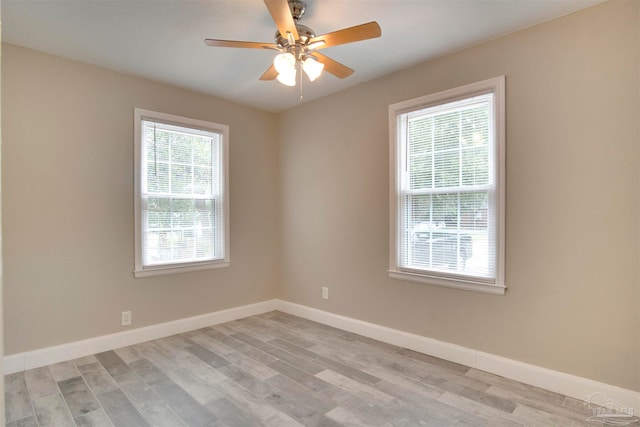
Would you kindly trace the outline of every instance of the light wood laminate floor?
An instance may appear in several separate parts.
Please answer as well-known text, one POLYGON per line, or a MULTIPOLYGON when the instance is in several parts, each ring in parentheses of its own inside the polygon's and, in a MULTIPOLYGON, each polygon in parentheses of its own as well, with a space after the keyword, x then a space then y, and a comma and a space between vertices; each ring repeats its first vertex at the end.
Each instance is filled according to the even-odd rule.
POLYGON ((591 412, 581 401, 333 328, 279 312, 271 312, 170 337, 6 376, 5 389, 7 426, 126 426, 274 426, 448 426, 452 425, 493 426, 511 425, 548 426, 586 425, 591 412))

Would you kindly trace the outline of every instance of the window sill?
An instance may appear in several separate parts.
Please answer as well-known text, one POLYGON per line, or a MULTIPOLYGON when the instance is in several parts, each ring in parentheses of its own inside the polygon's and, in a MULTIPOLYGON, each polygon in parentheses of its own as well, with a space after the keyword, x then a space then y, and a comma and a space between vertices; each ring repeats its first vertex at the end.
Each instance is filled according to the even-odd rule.
POLYGON ((506 290, 506 286, 496 285, 479 282, 449 279, 433 277, 422 274, 393 270, 388 270, 389 277, 393 279, 416 282, 431 285, 469 291, 499 295, 504 295, 506 290))
POLYGON ((163 275, 176 274, 219 268, 230 267, 230 261, 224 260, 222 261, 216 261, 204 263, 182 265, 176 266, 178 265, 160 266, 148 267, 141 269, 136 269, 133 273, 135 278, 140 278, 163 275))

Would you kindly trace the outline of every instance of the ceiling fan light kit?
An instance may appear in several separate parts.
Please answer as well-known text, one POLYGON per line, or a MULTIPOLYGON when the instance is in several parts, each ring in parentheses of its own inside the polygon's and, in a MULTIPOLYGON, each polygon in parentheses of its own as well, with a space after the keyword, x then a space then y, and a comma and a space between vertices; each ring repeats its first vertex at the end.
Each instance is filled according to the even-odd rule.
POLYGON ((277 80, 286 86, 295 86, 297 70, 299 67, 312 82, 318 78, 324 70, 341 79, 345 78, 353 74, 354 70, 316 51, 333 46, 380 37, 382 28, 375 21, 360 25, 317 36, 312 29, 299 23, 307 6, 300 0, 263 0, 278 29, 275 35, 275 43, 267 43, 210 39, 205 39, 205 45, 215 47, 228 47, 262 49, 272 49, 280 52, 274 59, 273 65, 261 76, 260 80, 277 80))
POLYGON ((296 60, 294 56, 290 53, 283 53, 276 56, 274 60, 274 65, 278 73, 277 80, 283 84, 287 86, 295 86, 296 82, 296 60))
POLYGON ((295 86, 296 82, 297 65, 301 63, 301 68, 312 82, 320 76, 325 65, 318 62, 310 56, 300 62, 291 52, 285 52, 277 55, 274 59, 274 67, 278 73, 277 80, 287 86, 295 86))
POLYGON ((287 73, 291 71, 295 72, 296 64, 296 59, 292 53, 286 52, 288 53, 282 53, 277 55, 274 59, 274 65, 278 73, 287 73))
POLYGON ((302 68, 307 75, 310 81, 315 81, 321 74, 324 68, 324 64, 320 63, 311 57, 307 57, 302 63, 302 68))

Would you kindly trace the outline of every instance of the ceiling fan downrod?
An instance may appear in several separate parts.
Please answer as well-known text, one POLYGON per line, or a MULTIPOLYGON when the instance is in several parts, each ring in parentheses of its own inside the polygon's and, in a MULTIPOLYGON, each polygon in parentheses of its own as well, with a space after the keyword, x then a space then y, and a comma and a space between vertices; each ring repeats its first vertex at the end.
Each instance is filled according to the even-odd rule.
POLYGON ((304 2, 297 0, 289 0, 288 2, 291 12, 292 16, 295 21, 299 21, 302 17, 304 14, 306 9, 306 5, 304 2))

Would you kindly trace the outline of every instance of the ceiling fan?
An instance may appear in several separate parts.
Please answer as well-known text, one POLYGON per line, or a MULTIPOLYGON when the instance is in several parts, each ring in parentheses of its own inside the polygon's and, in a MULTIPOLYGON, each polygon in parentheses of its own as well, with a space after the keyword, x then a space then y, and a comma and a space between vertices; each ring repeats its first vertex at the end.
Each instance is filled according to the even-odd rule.
POLYGON ((380 37, 382 32, 379 24, 375 21, 317 36, 312 29, 299 23, 304 14, 306 5, 301 0, 263 0, 277 27, 274 43, 268 43, 211 39, 205 39, 205 45, 215 47, 226 47, 276 50, 280 52, 275 58, 273 63, 260 78, 260 80, 272 80, 276 79, 287 86, 296 86, 296 69, 299 65, 312 82, 322 73, 323 69, 341 79, 345 78, 353 74, 354 70, 318 52, 318 50, 334 46, 380 37))

